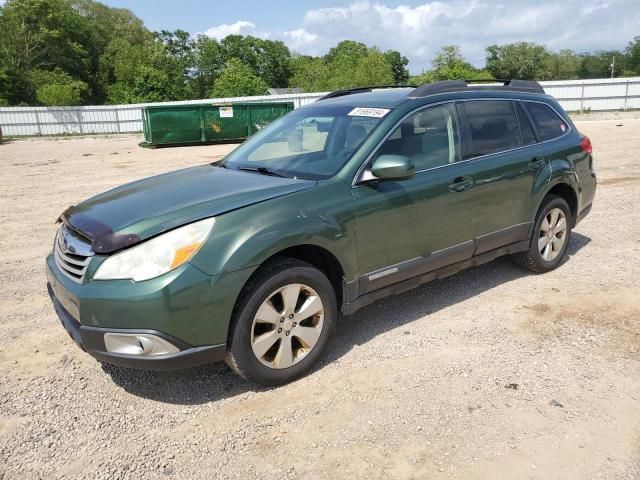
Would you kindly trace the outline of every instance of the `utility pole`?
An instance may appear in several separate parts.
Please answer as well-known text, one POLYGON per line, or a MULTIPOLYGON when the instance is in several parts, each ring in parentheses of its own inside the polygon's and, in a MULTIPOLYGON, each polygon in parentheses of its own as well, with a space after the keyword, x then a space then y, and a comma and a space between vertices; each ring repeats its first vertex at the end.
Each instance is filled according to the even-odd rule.
POLYGON ((611 66, 610 64, 611 72, 611 78, 614 78, 615 62, 615 56, 613 56, 611 66))

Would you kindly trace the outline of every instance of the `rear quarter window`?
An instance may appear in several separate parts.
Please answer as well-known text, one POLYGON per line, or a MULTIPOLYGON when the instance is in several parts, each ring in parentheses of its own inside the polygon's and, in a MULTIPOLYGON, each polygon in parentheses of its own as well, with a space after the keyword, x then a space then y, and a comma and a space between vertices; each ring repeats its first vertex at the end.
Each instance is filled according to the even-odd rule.
POLYGON ((520 131, 513 102, 507 101, 478 100, 461 102, 457 105, 466 120, 468 133, 464 156, 465 159, 513 149, 521 146, 520 131))
POLYGON ((542 141, 550 140, 561 136, 568 130, 568 126, 564 120, 550 107, 542 103, 524 102, 532 118, 537 131, 542 141))

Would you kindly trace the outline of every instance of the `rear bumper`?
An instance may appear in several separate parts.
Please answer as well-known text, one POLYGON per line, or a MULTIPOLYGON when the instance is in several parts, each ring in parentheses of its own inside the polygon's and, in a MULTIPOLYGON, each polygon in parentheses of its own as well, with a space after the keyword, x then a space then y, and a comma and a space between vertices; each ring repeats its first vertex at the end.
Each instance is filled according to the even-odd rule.
POLYGON ((61 323, 69 335, 80 348, 101 362, 129 368, 156 370, 170 370, 187 368, 223 360, 226 354, 226 344, 217 345, 193 347, 164 333, 154 330, 126 329, 111 329, 92 327, 82 325, 69 314, 55 296, 50 284, 47 284, 48 292, 61 323), (176 346, 180 351, 173 354, 150 356, 116 354, 107 351, 104 340, 104 334, 111 332, 115 333, 146 334, 152 334, 160 337, 176 346))

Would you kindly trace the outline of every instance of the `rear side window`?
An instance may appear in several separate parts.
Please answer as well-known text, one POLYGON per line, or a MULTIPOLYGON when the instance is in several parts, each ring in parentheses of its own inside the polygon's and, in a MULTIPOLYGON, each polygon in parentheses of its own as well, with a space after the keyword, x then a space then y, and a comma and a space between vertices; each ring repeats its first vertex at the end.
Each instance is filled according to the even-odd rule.
POLYGON ((520 146, 520 131, 513 102, 509 101, 468 101, 459 103, 458 107, 466 119, 468 127, 464 158, 466 159, 516 148, 520 146))
POLYGON ((568 129, 568 127, 564 120, 552 109, 548 106, 544 104, 531 102, 525 102, 540 137, 542 141, 554 139, 564 134, 568 129))
POLYGON ((519 103, 515 103, 516 110, 521 133, 522 145, 525 146, 530 145, 536 143, 536 139, 534 134, 529 120, 522 107, 519 103))

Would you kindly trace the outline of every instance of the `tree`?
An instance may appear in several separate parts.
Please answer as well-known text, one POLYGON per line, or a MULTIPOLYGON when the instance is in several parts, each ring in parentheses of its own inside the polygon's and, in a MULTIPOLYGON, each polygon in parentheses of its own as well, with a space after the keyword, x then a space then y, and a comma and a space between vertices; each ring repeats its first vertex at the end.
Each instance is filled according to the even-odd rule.
POLYGON ((367 55, 360 59, 354 73, 354 86, 361 86, 390 85, 394 83, 394 77, 392 69, 385 56, 378 49, 372 49, 367 55))
POLYGON ((256 38, 252 36, 229 35, 220 41, 219 48, 223 65, 234 57, 252 69, 254 74, 258 76, 271 87, 287 87, 290 74, 289 68, 290 52, 283 42, 256 38))
POLYGON ((409 72, 407 68, 409 61, 406 57, 402 56, 401 53, 395 50, 389 50, 384 53, 384 57, 391 68, 394 80, 394 84, 399 85, 406 84, 409 79, 409 72))
POLYGON ((485 70, 479 70, 472 66, 462 55, 458 46, 454 45, 449 45, 441 48, 432 61, 433 69, 418 76, 413 78, 413 83, 418 84, 428 83, 437 81, 462 79, 463 80, 481 80, 493 78, 490 73, 485 70))
POLYGON ((438 81, 443 80, 464 79, 468 79, 472 77, 475 71, 474 67, 464 59, 458 46, 454 45, 449 45, 441 48, 432 61, 434 80, 438 81))
MULTIPOLYGON (((383 55, 376 47, 370 48, 362 43, 348 40, 340 42, 337 46, 330 49, 323 59, 329 73, 329 77, 326 83, 327 88, 331 90, 352 87, 394 84, 396 80, 392 66, 388 59, 396 56, 392 53, 383 55)), ((400 65, 404 63, 401 55, 400 59, 396 58, 400 65)))
POLYGON ((573 79, 578 78, 578 74, 581 64, 581 58, 576 53, 569 49, 563 49, 556 53, 551 53, 548 58, 548 68, 550 76, 549 79, 560 80, 573 79))
POLYGON ((215 39, 204 35, 198 35, 194 43, 194 60, 192 73, 188 81, 188 87, 189 95, 193 98, 206 98, 212 90, 215 81, 221 73, 226 63, 223 61, 219 42, 215 39))
POLYGON ((85 27, 80 16, 73 10, 66 0, 9 0, 3 8, 0 20, 0 53, 17 71, 26 71, 33 68, 49 68, 58 67, 69 73, 82 77, 86 75, 87 53, 84 44, 85 27))
POLYGON ((330 89, 328 82, 330 75, 330 71, 328 66, 324 59, 316 57, 306 56, 296 56, 290 60, 290 67, 292 74, 289 81, 289 86, 300 88, 307 92, 317 92, 326 91, 330 89))
POLYGON ((223 72, 215 82, 212 90, 210 96, 214 98, 259 95, 266 93, 268 86, 261 78, 254 74, 253 70, 249 66, 242 63, 242 61, 236 58, 232 58, 227 63, 223 72))
POLYGON ((151 40, 145 43, 133 45, 122 39, 115 39, 109 45, 101 58, 100 65, 102 81, 107 91, 107 100, 111 103, 138 103, 174 100, 184 98, 184 80, 174 58, 167 54, 164 46, 158 40, 151 40))
POLYGON ((52 71, 36 70, 30 72, 31 82, 35 88, 36 98, 39 103, 46 106, 67 106, 80 105, 88 92, 88 85, 83 81, 75 79, 58 68, 52 71))
POLYGON ((354 65, 358 63, 360 59, 367 55, 369 50, 367 46, 363 43, 349 40, 345 40, 338 43, 335 47, 331 48, 324 58, 327 63, 335 63, 344 60, 348 60, 354 65))
POLYGON ((140 20, 128 10, 110 8, 91 0, 8 0, 0 9, 0 69, 5 70, 5 78, 0 84, 0 95, 12 104, 29 104, 38 103, 35 86, 30 83, 36 77, 30 74, 36 70, 49 71, 59 70, 67 74, 73 79, 83 82, 88 86, 88 91, 81 87, 83 101, 103 103, 105 95, 99 76, 99 60, 109 42, 114 38, 125 39, 133 44, 151 36, 140 20), (12 88, 7 95, 1 91, 5 88, 12 88))
POLYGON ((494 45, 487 47, 486 68, 495 78, 502 79, 543 80, 551 77, 549 69, 549 53, 544 46, 526 42, 520 42, 500 46, 494 45))
POLYGON ((640 75, 640 36, 636 36, 628 45, 626 49, 626 70, 629 74, 634 75, 640 75))
POLYGON ((584 53, 580 55, 581 61, 578 71, 578 77, 587 79, 594 78, 606 78, 611 76, 611 64, 615 56, 615 64, 614 76, 620 76, 625 69, 624 63, 625 55, 622 51, 598 51, 591 53, 584 53))

